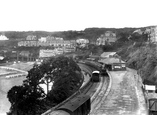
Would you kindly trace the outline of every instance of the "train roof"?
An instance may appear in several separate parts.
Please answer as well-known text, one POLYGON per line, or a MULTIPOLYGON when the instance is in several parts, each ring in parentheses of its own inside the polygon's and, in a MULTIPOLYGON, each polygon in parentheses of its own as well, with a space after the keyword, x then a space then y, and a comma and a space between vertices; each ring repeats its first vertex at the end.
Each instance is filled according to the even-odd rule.
POLYGON ((98 62, 106 64, 110 64, 119 63, 126 63, 124 61, 119 59, 120 58, 104 58, 106 59, 102 59, 98 61, 98 62))
POLYGON ((98 71, 94 71, 91 73, 101 73, 98 71))
POLYGON ((50 114, 48 115, 71 115, 65 111, 61 110, 57 110, 57 111, 50 112, 50 114))
POLYGON ((91 96, 82 94, 70 100, 65 104, 61 106, 58 108, 56 109, 60 110, 63 110, 73 112, 74 111, 81 105, 89 99, 91 98, 89 97, 91 96))

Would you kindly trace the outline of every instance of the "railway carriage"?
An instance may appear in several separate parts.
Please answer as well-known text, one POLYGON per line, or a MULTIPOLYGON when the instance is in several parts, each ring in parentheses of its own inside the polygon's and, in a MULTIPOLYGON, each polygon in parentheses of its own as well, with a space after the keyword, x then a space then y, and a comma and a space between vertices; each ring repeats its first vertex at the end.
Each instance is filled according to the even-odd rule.
POLYGON ((92 74, 91 82, 99 82, 100 80, 100 72, 98 71, 93 71, 92 74))
POLYGON ((101 76, 104 76, 102 77, 106 76, 105 77, 108 76, 107 69, 105 65, 103 63, 100 71, 101 76))
POLYGON ((79 95, 73 99, 68 101, 67 103, 61 106, 54 111, 47 115, 88 115, 90 111, 91 107, 90 96, 88 95, 81 94, 79 95))

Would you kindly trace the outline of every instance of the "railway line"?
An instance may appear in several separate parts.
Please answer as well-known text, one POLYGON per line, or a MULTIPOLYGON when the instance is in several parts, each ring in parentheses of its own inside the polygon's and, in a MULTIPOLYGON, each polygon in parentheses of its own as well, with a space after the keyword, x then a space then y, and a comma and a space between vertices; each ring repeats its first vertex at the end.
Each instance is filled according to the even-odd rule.
POLYGON ((98 100, 94 103, 92 105, 90 115, 128 115, 148 115, 148 110, 146 109, 146 105, 143 103, 145 102, 139 103, 140 100, 144 98, 141 94, 141 96, 139 99, 138 94, 139 92, 140 94, 141 90, 137 90, 134 80, 132 77, 133 75, 134 77, 133 73, 127 70, 125 71, 110 71, 109 74, 110 74, 112 78, 111 83, 110 90, 107 95, 106 98, 102 88, 102 95, 99 95, 97 96, 98 100))
MULTIPOLYGON (((58 113, 55 111, 53 111, 65 105, 67 104, 65 103, 73 102, 77 96, 78 97, 81 94, 90 96, 91 97, 93 98, 90 99, 92 104, 93 101, 94 103, 94 101, 99 93, 100 92, 100 88, 101 90, 105 85, 106 89, 107 89, 109 78, 102 76, 101 75, 100 82, 91 82, 91 80, 90 80, 77 92, 66 100, 67 101, 61 102, 63 103, 58 105, 54 108, 53 108, 50 110, 42 114, 43 115, 64 115, 65 113, 65 112, 58 110, 56 110, 60 113, 58 113), (92 97, 93 95, 94 97, 92 97)), ((80 63, 79 62, 79 67, 80 65, 82 70, 87 72, 91 77, 92 75, 92 71, 96 70, 98 69, 93 66, 92 68, 90 65, 90 68, 88 64, 88 66, 83 63, 84 64, 80 63)))
MULTIPOLYGON (((101 75, 100 73, 100 80, 99 82, 95 82, 91 81, 92 77, 92 72, 96 70, 101 71, 100 68, 101 65, 94 62, 89 61, 79 62, 78 64, 85 73, 89 78, 82 86, 79 91, 78 91, 70 97, 61 103, 42 114, 43 115, 75 115, 77 114, 71 112, 70 110, 71 110, 78 113, 77 115, 129 115, 148 115, 148 112, 145 106, 144 99, 144 98, 141 91, 140 86, 136 87, 137 83, 135 83, 134 77, 134 73, 129 69, 125 67, 125 63, 116 63, 112 64, 108 63, 106 64, 108 69, 107 70, 108 76, 106 75, 101 75), (78 101, 82 99, 82 103, 78 101), (79 114, 82 112, 84 112, 84 114, 79 114), (75 107, 76 109, 78 111, 75 111, 75 107), (72 103, 76 101, 76 103, 72 103), (144 100, 139 100, 142 99, 144 100)), ((4 92, 2 91, 2 93, 6 93, 4 92)))
POLYGON ((114 63, 113 65, 109 64, 106 64, 108 69, 107 68, 108 77, 105 73, 105 75, 100 75, 100 81, 96 82, 93 82, 93 76, 92 72, 96 70, 101 71, 100 69, 100 65, 99 64, 96 68, 97 63, 93 62, 94 63, 90 63, 90 61, 84 61, 86 62, 78 63, 78 64, 84 72, 89 78, 82 86, 79 91, 78 91, 70 97, 61 103, 42 114, 43 115, 75 115, 76 111, 78 115, 89 115, 87 114, 94 115, 103 115, 101 114, 108 115, 148 115, 145 107, 145 104, 141 105, 143 106, 142 110, 141 107, 139 98, 141 98, 138 93, 141 89, 139 87, 137 92, 136 84, 132 76, 134 76, 133 72, 132 72, 127 68, 126 70, 124 63, 114 63))
POLYGON ((102 82, 104 83, 102 83, 100 88, 97 88, 100 90, 98 92, 91 96, 91 110, 90 115, 91 115, 94 110, 95 112, 95 110, 98 106, 99 102, 100 104, 102 100, 100 99, 105 98, 106 98, 107 94, 108 95, 111 85, 112 80, 108 77, 104 77, 106 78, 102 77, 104 78, 102 82))
MULTIPOLYGON (((109 77, 100 76, 101 80, 97 83, 89 82, 85 85, 84 90, 81 90, 81 94, 83 94, 88 95, 91 100, 91 102, 86 104, 91 106, 90 107, 90 108, 86 110, 82 109, 83 110, 77 109, 76 109, 79 114, 77 115, 89 115, 87 114, 94 115, 148 115, 148 111, 145 103, 141 103, 141 99, 144 99, 143 95, 140 95, 142 97, 139 97, 140 88, 139 87, 137 92, 137 88, 134 78, 134 73, 125 67, 125 62, 119 62, 119 59, 114 60, 114 59, 109 58, 110 61, 116 61, 112 64, 108 63, 106 63, 104 67, 105 67, 109 75, 109 77), (88 114, 86 113, 89 112, 88 114)), ((60 110, 60 113, 56 114, 52 113, 48 115, 65 115, 60 110)), ((77 99, 75 98, 81 98, 76 95, 75 96, 75 97, 68 101, 72 101, 77 99)), ((76 112, 76 111, 71 112, 73 113, 67 112, 70 113, 66 115, 76 115, 77 114, 72 114, 76 112)), ((87 65, 90 66, 90 68, 94 68, 95 66, 93 63, 92 66, 88 63, 87 65)), ((84 107, 85 106, 80 104, 78 108, 84 107)), ((67 109, 66 107, 67 105, 63 107, 67 109)), ((87 100, 84 101, 88 101, 88 98, 87 100)), ((63 109, 62 106, 61 109, 63 109)))

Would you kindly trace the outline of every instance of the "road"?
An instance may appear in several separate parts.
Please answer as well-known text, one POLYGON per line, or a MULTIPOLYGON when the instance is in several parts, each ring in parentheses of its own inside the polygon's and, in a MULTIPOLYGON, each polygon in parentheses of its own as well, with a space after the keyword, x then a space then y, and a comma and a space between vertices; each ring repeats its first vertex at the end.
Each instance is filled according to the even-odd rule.
MULTIPOLYGON (((8 112, 11 105, 9 101, 8 102, 7 93, 9 90, 10 89, 14 86, 17 85, 22 85, 22 83, 25 78, 26 77, 22 77, 7 79, 0 77, 0 115, 6 115, 6 112, 8 112)), ((6 67, 10 67, 23 70, 28 70, 32 67, 32 63, 16 63, 18 64, 9 65, 6 67)))
POLYGON ((16 85, 21 85, 23 80, 26 78, 22 77, 18 77, 20 78, 6 79, 1 79, 0 77, 0 115, 6 115, 6 112, 8 112, 10 107, 11 106, 9 100, 8 102, 7 93, 9 90, 10 89, 12 89, 10 88, 16 85))
POLYGON ((137 75, 136 71, 129 69, 126 70, 128 71, 122 71, 112 72, 110 71, 109 73, 112 77, 112 82, 109 94, 105 98, 104 94, 99 95, 99 97, 101 101, 98 100, 96 100, 100 102, 93 102, 91 109, 92 108, 90 115, 147 115, 146 105, 145 102, 144 97, 138 81, 137 83, 137 75))

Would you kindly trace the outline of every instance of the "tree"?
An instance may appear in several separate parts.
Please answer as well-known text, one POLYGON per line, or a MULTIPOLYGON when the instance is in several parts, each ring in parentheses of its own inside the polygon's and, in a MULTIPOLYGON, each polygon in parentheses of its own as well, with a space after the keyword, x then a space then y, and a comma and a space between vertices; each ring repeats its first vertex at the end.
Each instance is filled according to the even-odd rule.
POLYGON ((22 99, 21 95, 23 95, 24 88, 21 86, 15 86, 11 88, 8 92, 7 98, 8 98, 12 106, 11 105, 10 112, 7 114, 11 114, 15 113, 16 115, 20 115, 21 113, 19 109, 18 110, 18 105, 20 101, 21 103, 22 99))
POLYGON ((81 74, 81 70, 78 65, 74 62, 72 58, 65 57, 63 56, 58 56, 60 57, 51 58, 45 61, 40 65, 34 65, 32 69, 28 71, 28 75, 26 76, 26 80, 24 80, 22 86, 15 86, 9 90, 7 97, 11 103, 10 113, 9 111, 8 115, 13 114, 17 114, 23 115, 27 114, 32 115, 40 114, 45 111, 48 107, 46 106, 51 106, 55 104, 49 104, 52 103, 57 103, 57 104, 64 100, 78 90, 81 85, 83 81, 81 74), (47 93, 45 93, 43 88, 39 85, 46 84, 47 88, 47 93), (49 84, 53 82, 53 86, 49 90, 49 84))
MULTIPOLYGON (((28 80, 25 80, 22 86, 15 86, 10 89, 7 96, 10 102, 11 102, 11 106, 9 114, 23 115, 27 114, 32 115, 34 115, 39 112, 38 111, 43 106, 41 102, 42 102, 42 98, 43 100, 45 96, 44 93, 44 91, 38 86, 37 86, 36 82, 32 83, 34 82, 28 82, 28 80)), ((31 74, 32 70, 31 72, 28 73, 31 74)))
POLYGON ((123 42, 121 43, 128 42, 129 41, 128 36, 129 38, 130 34, 125 32, 122 32, 118 34, 119 38, 117 41, 118 42, 123 42))
POLYGON ((81 85, 83 80, 80 78, 81 74, 77 71, 73 71, 72 67, 71 69, 68 69, 68 67, 64 69, 60 75, 63 77, 57 77, 54 82, 52 89, 49 94, 48 97, 49 98, 50 98, 56 102, 57 103, 59 103, 66 99, 67 97, 71 96, 74 92, 78 90, 81 85))
MULTIPOLYGON (((55 58, 55 60, 53 60, 53 66, 53 67, 51 65, 51 68, 55 68, 53 71, 53 81, 54 81, 53 83, 52 90, 49 92, 48 97, 50 100, 54 100, 58 103, 62 101, 71 95, 80 87, 83 80, 81 76, 80 71, 81 71, 78 65, 74 62, 72 58, 67 58, 69 57, 60 56, 62 57, 55 58), (59 93, 56 93, 57 92, 59 93)), ((52 62, 51 60, 49 60, 50 65, 52 64, 50 62, 52 62)), ((51 70, 50 68, 49 70, 51 70)))
POLYGON ((29 71, 27 77, 26 75, 26 80, 23 81, 23 85, 21 86, 15 86, 9 90, 8 94, 8 98, 11 103, 10 113, 19 113, 19 115, 23 115, 27 114, 32 115, 34 115, 39 112, 38 111, 43 106, 41 102, 43 102, 43 100, 45 96, 45 94, 43 90, 39 85, 40 83, 40 79, 42 78, 42 74, 38 65, 34 65, 34 67, 29 71), (15 96, 10 96, 13 95, 15 96))

